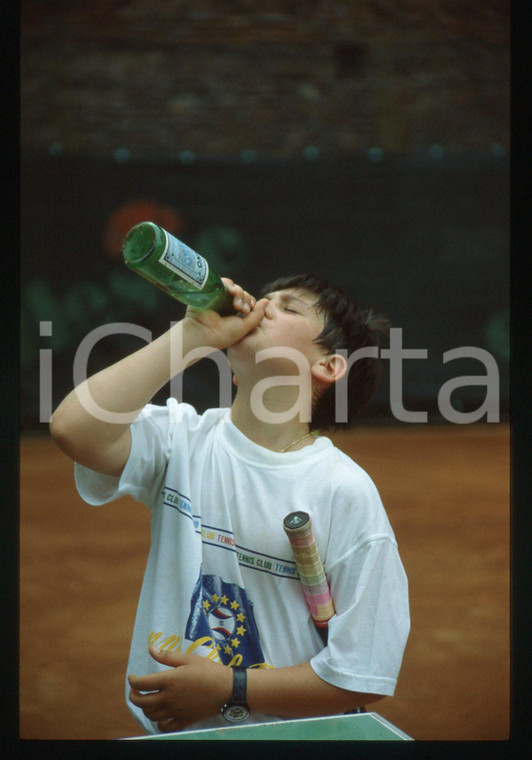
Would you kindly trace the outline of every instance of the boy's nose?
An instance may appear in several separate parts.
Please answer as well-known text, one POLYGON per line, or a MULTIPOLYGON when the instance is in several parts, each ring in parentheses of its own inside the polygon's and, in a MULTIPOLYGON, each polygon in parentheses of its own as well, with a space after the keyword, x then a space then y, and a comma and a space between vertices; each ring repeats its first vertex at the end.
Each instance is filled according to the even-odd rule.
POLYGON ((273 316, 273 312, 272 303, 273 302, 269 301, 265 308, 264 312, 264 316, 270 320, 273 316))

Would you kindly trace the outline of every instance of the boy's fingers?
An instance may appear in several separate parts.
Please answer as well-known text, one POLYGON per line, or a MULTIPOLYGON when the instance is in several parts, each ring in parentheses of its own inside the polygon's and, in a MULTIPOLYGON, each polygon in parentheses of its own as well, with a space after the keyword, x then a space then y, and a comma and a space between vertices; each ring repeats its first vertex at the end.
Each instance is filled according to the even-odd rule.
POLYGON ((262 299, 256 303, 255 306, 249 313, 242 317, 242 327, 248 332, 258 326, 264 317, 265 309, 268 303, 267 299, 262 299))
POLYGON ((140 676, 132 675, 128 676, 128 680, 129 684, 135 691, 142 692, 157 691, 161 686, 160 673, 154 673, 146 676, 138 677, 140 676))
POLYGON ((256 299, 239 285, 235 284, 231 279, 223 277, 222 280, 226 289, 233 297, 233 305, 236 310, 247 315, 252 310, 256 302, 256 299))
POLYGON ((248 313, 252 310, 252 296, 241 288, 237 287, 234 295, 233 304, 235 308, 241 312, 248 313))

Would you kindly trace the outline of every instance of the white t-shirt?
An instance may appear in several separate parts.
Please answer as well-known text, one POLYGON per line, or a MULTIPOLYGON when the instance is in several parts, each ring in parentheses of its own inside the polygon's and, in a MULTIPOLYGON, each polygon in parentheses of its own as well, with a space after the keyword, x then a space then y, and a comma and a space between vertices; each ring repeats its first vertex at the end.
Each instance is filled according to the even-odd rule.
MULTIPOLYGON (((353 691, 393 695, 409 630, 407 579, 399 557, 395 538, 376 488, 368 474, 324 437, 295 452, 275 453, 252 442, 232 424, 229 409, 212 409, 199 416, 192 406, 169 399, 166 406, 147 405, 131 426, 132 449, 120 479, 101 474, 75 464, 76 485, 83 500, 98 506, 128 493, 151 510, 151 546, 139 601, 127 672, 142 675, 165 669, 146 651, 150 642, 163 649, 198 654, 230 664, 248 667, 282 667, 309 661, 317 676, 336 686, 353 691), (283 517, 295 510, 308 511, 337 612, 329 622, 328 646, 324 647, 306 605, 291 548, 283 528, 283 517)), ((158 727, 129 702, 126 678, 126 701, 134 717, 148 733, 158 733, 158 727)), ((189 726, 195 729, 227 724, 221 716, 189 726)), ((247 722, 279 721, 279 717, 252 713, 247 722)))

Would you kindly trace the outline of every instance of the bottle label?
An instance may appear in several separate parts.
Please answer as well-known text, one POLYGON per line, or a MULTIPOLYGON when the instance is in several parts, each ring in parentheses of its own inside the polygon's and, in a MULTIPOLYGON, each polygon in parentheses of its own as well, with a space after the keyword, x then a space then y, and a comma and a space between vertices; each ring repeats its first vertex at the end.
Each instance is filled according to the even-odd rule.
POLYGON ((174 237, 164 231, 166 239, 166 247, 158 261, 180 277, 194 286, 199 290, 203 289, 208 277, 209 271, 208 262, 200 255, 174 237))

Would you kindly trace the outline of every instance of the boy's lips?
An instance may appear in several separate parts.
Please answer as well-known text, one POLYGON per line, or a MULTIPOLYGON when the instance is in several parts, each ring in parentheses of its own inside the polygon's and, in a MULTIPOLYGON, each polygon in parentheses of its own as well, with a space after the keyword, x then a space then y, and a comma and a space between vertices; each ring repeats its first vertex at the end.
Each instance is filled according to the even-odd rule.
POLYGON ((252 334, 263 327, 263 320, 260 320, 262 321, 247 334, 252 334))

